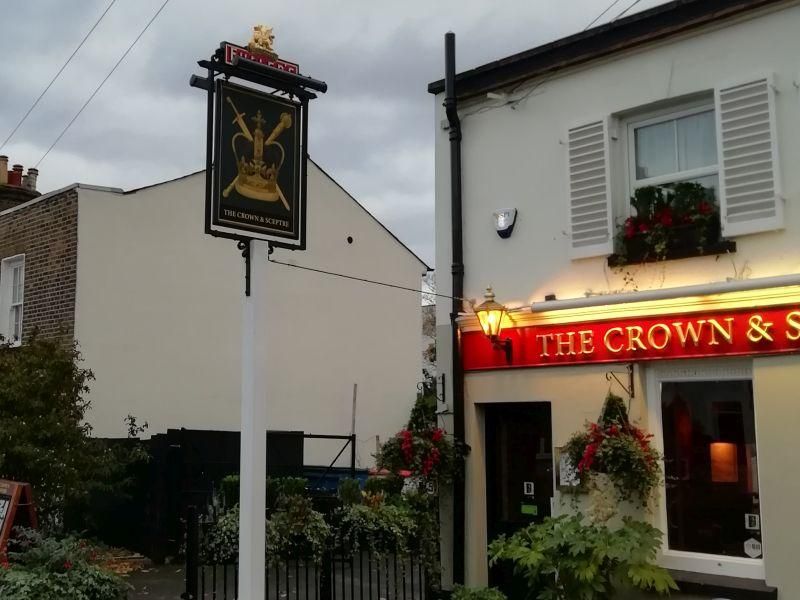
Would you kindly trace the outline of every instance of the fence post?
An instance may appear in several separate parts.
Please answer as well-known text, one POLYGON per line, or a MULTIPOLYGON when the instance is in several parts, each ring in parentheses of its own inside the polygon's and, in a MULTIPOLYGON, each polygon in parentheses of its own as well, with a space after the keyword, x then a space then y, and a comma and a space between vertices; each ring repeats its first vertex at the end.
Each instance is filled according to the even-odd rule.
POLYGON ((332 551, 326 550, 323 554, 319 578, 320 594, 320 600, 333 600, 333 589, 331 583, 331 579, 333 566, 332 551))
POLYGON ((192 505, 187 507, 186 526, 186 549, 185 590, 181 597, 185 600, 198 600, 198 577, 199 555, 199 537, 198 516, 196 507, 192 505))

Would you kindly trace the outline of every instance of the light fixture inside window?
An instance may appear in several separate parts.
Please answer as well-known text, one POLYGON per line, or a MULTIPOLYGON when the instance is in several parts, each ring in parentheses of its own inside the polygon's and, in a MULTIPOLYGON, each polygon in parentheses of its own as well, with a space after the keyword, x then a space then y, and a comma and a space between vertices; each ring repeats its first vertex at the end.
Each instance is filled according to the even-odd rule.
POLYGON ((496 230, 499 236, 504 239, 510 237, 514 227, 517 213, 517 209, 513 208, 506 208, 493 212, 494 221, 496 230))
POLYGON ((735 483, 739 481, 738 466, 738 451, 737 444, 728 442, 712 442, 710 446, 711 480, 715 483, 735 483))
POLYGON ((495 296, 491 287, 487 287, 484 297, 484 302, 474 307, 474 311, 480 323, 483 332, 492 343, 494 347, 505 351, 507 362, 511 363, 511 339, 500 340, 500 336, 503 326, 503 319, 507 312, 504 306, 495 301, 495 296))

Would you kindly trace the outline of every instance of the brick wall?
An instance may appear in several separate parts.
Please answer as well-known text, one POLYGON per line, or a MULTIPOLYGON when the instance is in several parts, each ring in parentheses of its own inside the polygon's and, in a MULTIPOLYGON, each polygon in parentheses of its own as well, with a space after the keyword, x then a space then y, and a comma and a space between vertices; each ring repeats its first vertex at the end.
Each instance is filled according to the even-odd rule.
POLYGON ((78 190, 72 189, 52 197, 34 203, 7 214, 0 214, 0 260, 20 253, 25 253, 25 270, 23 320, 23 343, 36 327, 41 335, 49 337, 61 336, 70 341, 74 335, 77 262, 78 190))

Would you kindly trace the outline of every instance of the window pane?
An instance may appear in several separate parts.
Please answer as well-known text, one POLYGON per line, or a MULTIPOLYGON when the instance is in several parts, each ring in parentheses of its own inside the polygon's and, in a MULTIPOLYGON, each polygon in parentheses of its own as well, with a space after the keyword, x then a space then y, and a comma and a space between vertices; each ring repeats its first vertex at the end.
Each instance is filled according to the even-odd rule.
POLYGON ((642 179, 649 178, 677 171, 675 141, 675 121, 668 121, 662 123, 636 128, 635 135, 636 179, 642 179))
POLYGON ((717 164, 717 152, 714 116, 713 110, 689 116, 677 119, 677 130, 679 170, 689 170, 717 164))
POLYGON ((663 382, 661 400, 663 424, 668 529, 666 533, 670 549, 710 554, 755 558, 744 550, 749 539, 761 543, 757 457, 751 380, 741 381, 663 382))
POLYGON ((11 308, 10 324, 11 338, 15 341, 21 339, 22 319, 22 306, 16 306, 11 308))
POLYGON ((21 303, 23 296, 22 273, 22 266, 12 268, 12 303, 21 303))

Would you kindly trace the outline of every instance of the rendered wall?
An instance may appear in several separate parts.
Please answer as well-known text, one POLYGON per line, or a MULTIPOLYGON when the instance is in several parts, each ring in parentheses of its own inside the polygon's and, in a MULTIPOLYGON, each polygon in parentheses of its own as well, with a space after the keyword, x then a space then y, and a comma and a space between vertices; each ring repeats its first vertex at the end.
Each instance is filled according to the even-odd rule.
MULTIPOLYGON (((97 379, 92 385, 90 421, 97 436, 123 436, 123 418, 129 413, 150 424, 149 434, 176 428, 239 430, 241 297, 243 293, 243 262, 235 242, 203 235, 204 177, 202 173, 124 195, 80 190, 76 338, 97 379)), ((267 396, 269 428, 303 430, 310 433, 350 434, 353 384, 358 383, 357 433, 359 465, 371 465, 376 435, 385 440, 405 423, 421 376, 419 295, 269 264, 269 279, 260 292, 269 313, 266 333, 271 377, 267 396)), ((306 252, 275 251, 274 259, 398 284, 418 289, 424 266, 313 163, 309 171, 308 248, 306 252)), ((342 444, 306 442, 306 462, 327 465, 342 444)))

